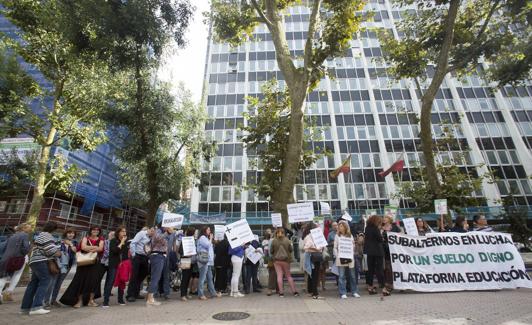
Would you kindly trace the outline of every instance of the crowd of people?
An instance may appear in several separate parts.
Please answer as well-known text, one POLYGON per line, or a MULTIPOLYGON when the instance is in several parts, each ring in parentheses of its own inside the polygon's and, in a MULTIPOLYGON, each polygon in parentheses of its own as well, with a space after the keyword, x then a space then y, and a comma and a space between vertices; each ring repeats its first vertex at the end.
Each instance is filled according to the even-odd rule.
MULTIPOLYGON (((144 228, 129 240, 126 228, 120 227, 104 236, 100 227, 92 226, 85 237, 77 238, 76 231, 69 229, 63 232, 60 241, 57 237, 57 223, 48 221, 30 243, 31 225, 22 224, 16 228, 17 232, 8 239, 0 264, 0 288, 4 302, 13 299, 12 294, 27 263, 31 271, 31 278, 21 302, 21 313, 33 315, 48 314, 53 307, 70 306, 74 308, 101 306, 96 300, 102 297, 101 307, 109 309, 113 288, 117 287, 117 305, 143 300, 147 306, 157 306, 169 298, 172 289, 178 289, 172 284, 179 283, 180 299, 185 302, 197 296, 199 300, 227 296, 239 298, 252 293, 260 293, 264 289, 259 280, 261 265, 267 270, 267 295, 285 296, 284 281, 286 280, 291 294, 296 297, 300 296, 291 273, 291 264, 297 259, 304 276, 306 294, 313 299, 323 299, 319 291, 325 289, 325 276, 329 270, 335 275, 339 298, 345 299, 349 296, 360 298, 359 281, 364 272, 368 295, 377 294, 379 287, 383 296, 391 295, 393 283, 390 257, 387 241, 387 233, 404 231, 392 217, 374 215, 359 223, 352 223, 342 218, 319 225, 315 223, 297 224, 290 230, 282 228, 266 229, 260 242, 258 237, 242 246, 231 247, 226 237, 216 241, 209 225, 197 229, 190 225, 184 232, 162 227, 144 228), (184 236, 195 238, 196 254, 185 256, 181 241, 184 236), (321 227, 327 242, 327 247, 318 247, 311 236, 312 230, 321 227), (353 257, 349 259, 339 254, 340 241, 352 244, 353 257), (62 283, 75 265, 75 274, 66 289, 60 297, 62 283), (250 251, 262 257, 257 261, 247 257, 250 251)), ((451 227, 438 224, 439 231, 468 232, 468 222, 459 215, 451 227)), ((492 231, 483 215, 473 217, 473 231, 492 231)), ((421 218, 416 218, 416 225, 420 237, 435 231, 421 218)))

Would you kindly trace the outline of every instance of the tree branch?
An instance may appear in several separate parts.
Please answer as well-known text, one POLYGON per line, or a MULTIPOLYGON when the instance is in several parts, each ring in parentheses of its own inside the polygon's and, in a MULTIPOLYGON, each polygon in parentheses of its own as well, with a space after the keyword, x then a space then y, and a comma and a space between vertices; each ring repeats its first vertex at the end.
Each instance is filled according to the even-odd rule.
POLYGON ((256 0, 251 0, 251 2, 256 11, 263 20, 265 24, 269 27, 270 27, 273 25, 270 20, 266 17, 263 11, 260 7, 256 0))
POLYGON ((321 0, 315 0, 313 4, 312 12, 310 17, 308 33, 306 42, 305 46, 304 61, 304 65, 305 71, 308 71, 312 58, 312 43, 314 36, 315 31, 316 33, 316 28, 319 22, 319 10, 321 6, 321 0))

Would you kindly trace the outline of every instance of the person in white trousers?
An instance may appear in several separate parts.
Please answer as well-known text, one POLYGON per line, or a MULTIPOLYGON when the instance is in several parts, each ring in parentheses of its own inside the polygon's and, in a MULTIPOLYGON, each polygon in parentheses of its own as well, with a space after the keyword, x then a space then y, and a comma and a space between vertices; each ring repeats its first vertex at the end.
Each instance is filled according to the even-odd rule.
POLYGON ((244 296, 239 290, 238 286, 240 281, 239 281, 242 269, 244 253, 244 249, 241 245, 233 249, 229 248, 229 253, 231 256, 232 268, 231 287, 231 291, 230 296, 238 298, 244 296))

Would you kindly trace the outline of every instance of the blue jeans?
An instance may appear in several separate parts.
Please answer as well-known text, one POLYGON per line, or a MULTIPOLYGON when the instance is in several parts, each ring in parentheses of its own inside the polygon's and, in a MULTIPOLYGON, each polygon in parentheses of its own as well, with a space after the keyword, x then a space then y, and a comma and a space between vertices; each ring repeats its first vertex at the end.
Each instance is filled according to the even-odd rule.
POLYGON ((245 264, 246 273, 245 274, 245 292, 247 293, 250 291, 252 286, 254 291, 259 290, 258 285, 257 272, 258 274, 258 264, 245 264))
POLYGON ((165 296, 169 296, 170 294, 170 289, 169 272, 170 274, 169 263, 168 258, 165 258, 164 268, 163 269, 160 281, 159 282, 158 293, 161 295, 165 296))
POLYGON ((344 295, 347 293, 346 290, 346 280, 349 281, 350 286, 352 293, 358 293, 357 283, 354 278, 354 274, 355 270, 354 268, 352 269, 346 266, 338 266, 339 276, 339 287, 338 285, 340 295, 344 295))
POLYGON ((31 280, 26 289, 22 300, 21 309, 23 311, 30 311, 37 310, 42 308, 44 299, 51 281, 51 276, 49 272, 48 265, 46 261, 29 264, 32 272, 31 280))
POLYGON ((112 268, 108 268, 107 272, 106 273, 106 278, 104 288, 104 300, 103 304, 105 305, 109 305, 109 300, 113 286, 115 279, 117 270, 117 266, 112 268))
POLYGON ((48 305, 52 302, 51 297, 53 293, 55 285, 58 279, 61 274, 57 274, 59 275, 50 275, 50 279, 46 293, 43 301, 44 305, 48 305))
POLYGON ((57 298, 58 295, 62 284, 67 275, 70 270, 69 268, 66 273, 62 273, 58 275, 57 276, 54 284, 50 302, 52 302, 50 303, 56 302, 57 298))
POLYGON ((204 265, 200 264, 197 265, 200 266, 199 271, 198 296, 200 297, 204 296, 204 290, 205 280, 207 280, 207 284, 208 290, 212 296, 216 296, 216 292, 214 287, 213 276, 213 267, 209 265, 205 264, 204 265))
POLYGON ((148 289, 148 293, 153 294, 157 293, 160 279, 164 270, 165 264, 165 256, 161 254, 154 254, 150 256, 150 264, 151 270, 150 277, 150 284, 148 289))

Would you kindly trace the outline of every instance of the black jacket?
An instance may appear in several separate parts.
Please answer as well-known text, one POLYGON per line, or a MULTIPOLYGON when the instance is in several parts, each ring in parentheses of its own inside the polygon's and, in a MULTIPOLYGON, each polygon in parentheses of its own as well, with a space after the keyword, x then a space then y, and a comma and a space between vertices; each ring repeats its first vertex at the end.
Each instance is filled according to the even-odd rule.
POLYGON ((121 261, 129 259, 128 258, 129 244, 127 243, 123 246, 121 248, 118 246, 120 243, 118 239, 115 238, 110 241, 109 246, 109 258, 108 267, 111 268, 115 268, 119 265, 121 261))
POLYGON ((214 250, 215 255, 214 262, 215 267, 227 267, 231 265, 231 257, 228 252, 229 250, 229 243, 228 241, 225 237, 224 240, 219 242, 215 245, 214 250))
POLYGON ((365 232, 365 236, 364 249, 365 253, 369 256, 384 256, 384 250, 383 246, 384 240, 379 229, 372 225, 367 225, 365 232))

